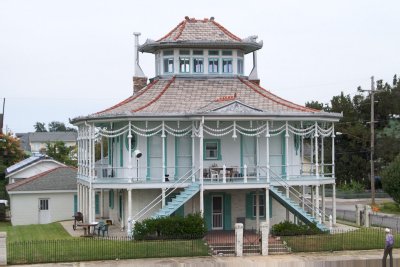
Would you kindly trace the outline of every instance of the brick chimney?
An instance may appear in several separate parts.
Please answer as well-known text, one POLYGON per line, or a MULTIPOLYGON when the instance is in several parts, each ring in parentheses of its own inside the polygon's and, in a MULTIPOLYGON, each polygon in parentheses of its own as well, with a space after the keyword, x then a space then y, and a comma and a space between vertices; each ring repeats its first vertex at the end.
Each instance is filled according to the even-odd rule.
POLYGON ((135 94, 145 87, 147 84, 147 77, 140 77, 134 76, 133 79, 133 94, 135 94))

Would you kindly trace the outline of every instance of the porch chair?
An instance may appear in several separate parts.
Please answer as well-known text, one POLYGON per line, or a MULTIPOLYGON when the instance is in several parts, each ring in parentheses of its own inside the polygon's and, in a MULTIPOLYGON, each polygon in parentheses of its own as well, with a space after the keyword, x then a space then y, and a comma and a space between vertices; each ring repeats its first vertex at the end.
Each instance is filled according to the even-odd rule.
POLYGON ((219 175, 218 171, 211 169, 210 169, 211 183, 215 177, 216 178, 218 182, 219 180, 219 175))
POLYGON ((100 232, 103 226, 104 226, 104 222, 100 222, 95 226, 94 231, 97 231, 97 235, 100 236, 100 232))
POLYGON ((101 228, 99 231, 99 235, 100 235, 100 231, 102 232, 102 233, 103 238, 106 232, 108 237, 109 232, 108 234, 108 229, 109 225, 107 224, 103 224, 101 228))

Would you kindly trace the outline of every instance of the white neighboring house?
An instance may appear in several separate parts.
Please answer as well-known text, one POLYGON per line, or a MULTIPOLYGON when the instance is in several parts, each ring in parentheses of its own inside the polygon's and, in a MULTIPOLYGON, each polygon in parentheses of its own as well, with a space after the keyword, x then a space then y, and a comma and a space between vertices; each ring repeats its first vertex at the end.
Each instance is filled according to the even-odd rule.
POLYGON ((77 189, 76 180, 77 170, 72 167, 66 167, 64 166, 51 169, 40 173, 33 176, 8 185, 6 188, 10 197, 11 219, 12 226, 13 225, 44 224, 62 220, 71 219, 76 210, 76 187, 77 189))
POLYGON ((16 136, 20 139, 22 148, 26 151, 33 153, 39 153, 47 148, 47 143, 53 144, 58 141, 64 142, 66 147, 76 146, 77 132, 30 132, 28 133, 17 133, 16 136))
POLYGON ((6 179, 8 179, 8 185, 36 175, 55 168, 60 167, 65 167, 67 166, 45 155, 37 154, 21 161, 11 166, 6 169, 6 179))

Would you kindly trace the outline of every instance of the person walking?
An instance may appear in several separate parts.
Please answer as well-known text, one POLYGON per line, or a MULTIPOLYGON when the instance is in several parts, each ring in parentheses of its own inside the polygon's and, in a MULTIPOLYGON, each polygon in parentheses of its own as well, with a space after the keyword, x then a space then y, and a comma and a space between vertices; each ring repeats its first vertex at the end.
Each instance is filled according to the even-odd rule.
POLYGON ((389 228, 386 228, 385 231, 386 235, 385 240, 385 244, 384 253, 382 261, 382 266, 385 267, 386 267, 387 256, 389 255, 390 259, 390 267, 393 267, 393 262, 392 251, 394 244, 394 238, 389 228))

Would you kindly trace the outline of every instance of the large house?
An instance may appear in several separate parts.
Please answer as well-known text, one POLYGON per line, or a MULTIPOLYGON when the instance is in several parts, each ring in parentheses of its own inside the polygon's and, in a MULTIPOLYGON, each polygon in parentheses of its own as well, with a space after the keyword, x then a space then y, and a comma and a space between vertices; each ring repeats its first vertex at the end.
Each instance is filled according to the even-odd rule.
POLYGON ((20 139, 21 143, 21 148, 25 151, 30 154, 35 154, 45 152, 47 148, 47 143, 53 144, 59 141, 63 141, 66 147, 76 146, 77 134, 78 133, 70 131, 72 132, 37 132, 21 133, 17 133, 16 136, 20 139))
MULTIPOLYGON (((172 214, 185 215, 192 213, 201 213, 204 217, 209 230, 231 230, 236 222, 243 222, 245 229, 257 229, 262 220, 272 225, 283 220, 300 220, 307 223, 316 222, 322 230, 329 215, 325 213, 325 188, 327 184, 335 190, 334 153, 334 123, 341 119, 341 114, 316 110, 287 101, 260 86, 260 81, 257 74, 257 50, 262 49, 262 42, 258 42, 256 36, 241 38, 230 32, 213 18, 200 20, 187 17, 162 38, 155 41, 149 39, 140 46, 138 39, 139 33, 135 33, 135 52, 134 94, 116 105, 90 115, 74 118, 71 122, 78 127, 78 208, 89 222, 101 217, 109 219, 130 231, 131 222, 150 217, 168 216, 172 214), (139 65, 139 52, 155 54, 155 75, 149 83, 139 65), (245 55, 253 55, 253 67, 249 75, 245 74, 245 55), (305 155, 305 145, 311 148, 310 155, 305 155), (100 208, 96 210, 95 199, 100 199, 100 208), (101 153, 95 153, 95 145, 100 146, 101 153)), ((333 219, 336 211, 334 194, 333 201, 333 219)))

